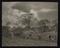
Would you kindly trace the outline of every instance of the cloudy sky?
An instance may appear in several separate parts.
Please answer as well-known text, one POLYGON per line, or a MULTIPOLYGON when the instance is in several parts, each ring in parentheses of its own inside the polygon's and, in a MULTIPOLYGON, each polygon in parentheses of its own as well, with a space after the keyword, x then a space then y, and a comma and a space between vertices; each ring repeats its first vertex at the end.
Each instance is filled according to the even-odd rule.
MULTIPOLYGON (((59 18, 58 17, 58 3, 56 2, 2 2, 2 24, 4 24, 5 25, 8 20, 7 18, 8 14, 9 11, 11 11, 10 8, 11 10, 13 5, 14 7, 16 4, 23 5, 27 5, 27 9, 29 7, 32 9, 29 11, 33 12, 36 12, 39 19, 41 19, 46 18, 51 20, 59 18), (31 10, 32 10, 33 11, 31 11, 31 10)), ((18 10, 20 9, 16 9, 18 10)), ((17 12, 19 11, 15 11, 17 12)), ((16 13, 15 12, 15 14, 16 14, 16 13)), ((35 15, 36 15, 36 14, 35 13, 35 15)))

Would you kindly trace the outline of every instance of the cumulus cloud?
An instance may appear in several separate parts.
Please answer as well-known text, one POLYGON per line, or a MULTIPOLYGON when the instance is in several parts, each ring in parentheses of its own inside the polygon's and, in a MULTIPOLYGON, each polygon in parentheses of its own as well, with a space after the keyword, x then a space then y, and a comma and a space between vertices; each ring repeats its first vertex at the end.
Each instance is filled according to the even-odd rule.
POLYGON ((41 11, 39 12, 47 12, 56 11, 56 9, 51 9, 43 8, 39 10, 41 11))

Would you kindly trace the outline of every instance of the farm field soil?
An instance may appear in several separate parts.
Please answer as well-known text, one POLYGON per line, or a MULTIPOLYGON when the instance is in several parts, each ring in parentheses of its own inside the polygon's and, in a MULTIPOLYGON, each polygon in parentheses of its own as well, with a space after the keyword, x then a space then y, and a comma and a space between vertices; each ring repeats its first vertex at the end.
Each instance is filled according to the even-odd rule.
POLYGON ((2 38, 2 46, 57 46, 57 42, 47 41, 42 40, 38 40, 26 39, 17 38, 13 39, 7 38, 2 38))

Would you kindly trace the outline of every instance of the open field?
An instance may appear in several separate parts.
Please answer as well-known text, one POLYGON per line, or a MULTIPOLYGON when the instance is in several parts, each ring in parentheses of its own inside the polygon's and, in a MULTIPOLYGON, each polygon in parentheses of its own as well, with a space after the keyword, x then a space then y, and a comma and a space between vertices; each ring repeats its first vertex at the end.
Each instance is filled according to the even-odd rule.
POLYGON ((2 42, 2 46, 57 46, 57 42, 54 42, 46 40, 47 41, 43 40, 38 40, 26 39, 21 39, 17 38, 13 39, 7 38, 3 38, 2 42))

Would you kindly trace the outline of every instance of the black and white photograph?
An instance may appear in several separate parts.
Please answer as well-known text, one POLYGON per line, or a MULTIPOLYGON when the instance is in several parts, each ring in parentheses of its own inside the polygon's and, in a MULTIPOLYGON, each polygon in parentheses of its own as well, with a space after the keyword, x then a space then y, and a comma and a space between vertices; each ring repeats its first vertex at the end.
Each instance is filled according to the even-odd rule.
POLYGON ((58 36, 58 2, 2 2, 2 46, 57 46, 58 36))

